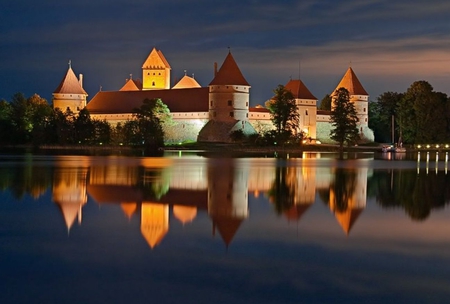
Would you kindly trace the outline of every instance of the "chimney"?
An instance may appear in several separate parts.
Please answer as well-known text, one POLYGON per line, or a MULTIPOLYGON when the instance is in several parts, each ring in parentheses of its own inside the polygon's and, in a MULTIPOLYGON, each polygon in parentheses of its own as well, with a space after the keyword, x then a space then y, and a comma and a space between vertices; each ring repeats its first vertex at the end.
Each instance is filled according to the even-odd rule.
POLYGON ((217 74, 217 62, 214 62, 214 78, 217 74))
POLYGON ((82 89, 83 87, 83 74, 79 74, 79 83, 81 87, 82 89))

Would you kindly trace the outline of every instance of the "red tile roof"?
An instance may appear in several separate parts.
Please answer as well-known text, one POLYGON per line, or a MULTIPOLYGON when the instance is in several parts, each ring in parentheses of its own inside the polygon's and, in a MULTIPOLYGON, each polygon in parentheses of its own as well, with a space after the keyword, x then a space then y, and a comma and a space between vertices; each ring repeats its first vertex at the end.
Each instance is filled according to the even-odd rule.
POLYGON ((262 107, 250 107, 249 110, 249 112, 258 112, 267 113, 271 112, 266 108, 262 107))
POLYGON ((171 68, 168 62, 160 50, 156 50, 156 48, 153 48, 143 65, 142 68, 171 68))
POLYGON ((354 72, 350 66, 347 71, 338 85, 335 90, 337 90, 342 87, 346 88, 349 92, 350 95, 368 95, 368 94, 362 85, 354 72))
POLYGON ((317 100, 317 99, 309 90, 304 84, 301 80, 290 80, 285 86, 286 89, 290 90, 296 99, 310 99, 317 100))
POLYGON ((249 86, 249 84, 244 77, 232 55, 231 52, 229 52, 222 65, 212 81, 211 81, 210 85, 242 85, 249 86))
POLYGON ((173 89, 192 88, 196 88, 201 87, 196 80, 192 77, 185 75, 173 88, 173 89))
POLYGON ((82 87, 80 84, 78 79, 70 66, 66 74, 59 85, 55 90, 53 93, 70 94, 83 94, 87 95, 87 93, 82 87))
POLYGON ((104 114, 127 113, 132 113, 134 108, 139 108, 142 104, 143 100, 147 99, 160 98, 168 106, 171 112, 209 112, 209 88, 205 88, 196 88, 169 90, 156 90, 134 91, 101 91, 96 94, 86 106, 91 114, 104 114))
POLYGON ((135 91, 142 90, 142 83, 140 80, 136 79, 128 79, 125 84, 120 90, 121 91, 135 91))

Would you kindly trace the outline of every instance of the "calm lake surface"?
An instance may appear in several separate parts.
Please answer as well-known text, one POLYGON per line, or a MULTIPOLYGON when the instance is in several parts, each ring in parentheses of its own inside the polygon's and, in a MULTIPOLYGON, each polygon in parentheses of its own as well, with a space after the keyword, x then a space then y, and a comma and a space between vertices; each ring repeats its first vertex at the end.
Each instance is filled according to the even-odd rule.
POLYGON ((448 303, 450 296, 450 181, 448 155, 434 153, 407 156, 372 154, 349 155, 347 160, 337 160, 335 154, 313 153, 282 159, 270 157, 237 158, 227 157, 205 157, 190 153, 172 152, 160 157, 0 155, 0 303, 362 303, 448 303))

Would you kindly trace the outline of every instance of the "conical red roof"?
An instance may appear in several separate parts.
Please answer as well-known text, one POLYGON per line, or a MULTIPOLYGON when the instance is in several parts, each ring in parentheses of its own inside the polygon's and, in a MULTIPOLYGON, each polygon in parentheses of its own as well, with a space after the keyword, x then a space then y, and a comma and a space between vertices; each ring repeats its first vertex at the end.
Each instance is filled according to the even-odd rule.
POLYGON ((286 84, 285 88, 289 90, 293 94, 294 98, 299 99, 312 99, 317 100, 317 99, 309 90, 304 84, 301 80, 291 80, 286 84))
POLYGON ((349 92, 350 95, 368 95, 368 94, 362 85, 354 72, 350 66, 347 71, 338 85, 335 90, 337 90, 342 87, 346 88, 349 92))
POLYGON ((83 94, 87 95, 86 91, 84 90, 80 84, 78 79, 70 66, 65 76, 62 80, 58 87, 57 87, 53 93, 70 94, 83 94))
POLYGON ((229 52, 222 65, 212 81, 211 81, 210 85, 242 85, 249 86, 249 84, 244 77, 232 55, 231 52, 229 52))

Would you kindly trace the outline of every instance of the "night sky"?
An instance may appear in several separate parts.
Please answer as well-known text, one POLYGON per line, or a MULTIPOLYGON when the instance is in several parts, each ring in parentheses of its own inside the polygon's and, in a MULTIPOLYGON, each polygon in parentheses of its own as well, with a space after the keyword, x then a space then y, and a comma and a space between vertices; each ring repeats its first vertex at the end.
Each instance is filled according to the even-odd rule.
POLYGON ((228 1, 186 0, 84 0, 70 1, 42 0, 3 1, 0 5, 0 97, 9 101, 14 93, 22 92, 27 96, 37 93, 48 100, 66 72, 70 59, 75 73, 84 75, 84 86, 90 99, 100 90, 118 90, 130 76, 141 78, 141 67, 153 47, 161 50, 172 66, 172 83, 183 76, 186 69, 204 87, 213 79, 213 62, 223 63, 229 48, 251 87, 251 105, 261 104, 272 96, 272 90, 279 84, 286 84, 290 78, 300 78, 320 101, 326 94, 332 92, 350 64, 373 100, 386 91, 404 92, 415 80, 427 80, 438 91, 450 94, 450 6, 450 2, 439 0, 373 0, 363 1, 309 0, 299 1, 235 0, 228 1))

